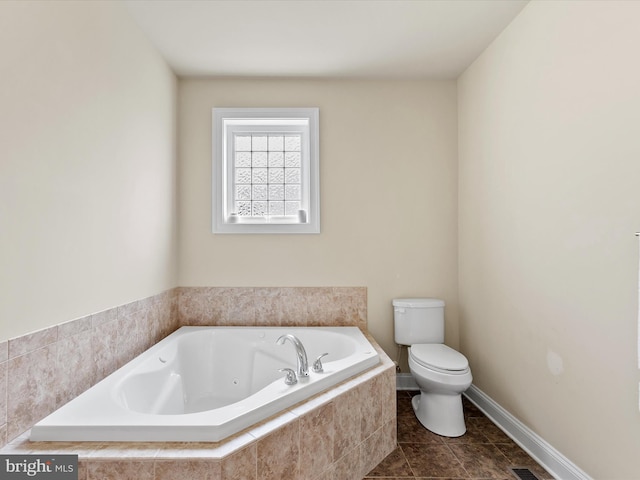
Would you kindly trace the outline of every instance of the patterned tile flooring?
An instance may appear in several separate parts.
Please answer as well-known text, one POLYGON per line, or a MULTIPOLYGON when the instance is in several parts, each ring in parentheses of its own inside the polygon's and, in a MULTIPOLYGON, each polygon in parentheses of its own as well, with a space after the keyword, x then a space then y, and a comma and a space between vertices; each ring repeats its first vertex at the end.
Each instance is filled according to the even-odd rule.
POLYGON ((411 407, 411 397, 418 392, 397 391, 398 447, 367 475, 364 479, 387 480, 417 479, 468 480, 488 479, 495 480, 516 480, 509 467, 527 467, 539 480, 551 480, 554 478, 540 466, 472 404, 464 398, 463 402, 467 431, 462 437, 454 438, 441 437, 425 429, 416 418, 411 407))

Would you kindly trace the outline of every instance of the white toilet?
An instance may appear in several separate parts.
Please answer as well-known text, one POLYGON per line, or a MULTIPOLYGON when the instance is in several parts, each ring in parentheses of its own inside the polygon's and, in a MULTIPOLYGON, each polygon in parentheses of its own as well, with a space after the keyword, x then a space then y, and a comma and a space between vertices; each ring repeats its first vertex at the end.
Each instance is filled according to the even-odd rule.
POLYGON ((411 373, 422 393, 413 397, 412 403, 414 411, 421 424, 429 430, 441 436, 456 437, 463 435, 466 430, 462 406, 461 394, 471 386, 472 377, 468 362, 465 356, 444 344, 444 301, 430 298, 393 299, 395 340, 398 345, 408 345, 409 356, 408 360, 411 373))

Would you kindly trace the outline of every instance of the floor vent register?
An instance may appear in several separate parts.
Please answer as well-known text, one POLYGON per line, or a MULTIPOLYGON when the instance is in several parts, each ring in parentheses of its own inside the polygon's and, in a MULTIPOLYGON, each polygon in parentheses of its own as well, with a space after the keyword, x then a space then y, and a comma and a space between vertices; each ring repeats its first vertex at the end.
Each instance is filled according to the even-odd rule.
POLYGON ((524 468, 515 467, 511 468, 510 468, 515 478, 519 479, 520 480, 539 480, 528 468, 524 468))

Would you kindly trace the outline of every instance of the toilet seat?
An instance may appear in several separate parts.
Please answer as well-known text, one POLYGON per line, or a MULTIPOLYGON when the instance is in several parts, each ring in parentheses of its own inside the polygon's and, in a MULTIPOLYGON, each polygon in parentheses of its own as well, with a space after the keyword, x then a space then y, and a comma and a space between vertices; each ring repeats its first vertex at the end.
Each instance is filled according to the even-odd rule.
POLYGON ((469 369, 468 361, 465 356, 453 349, 443 344, 416 344, 409 347, 409 355, 415 362, 424 367, 435 371, 441 373, 453 375, 461 375, 467 373, 469 369))

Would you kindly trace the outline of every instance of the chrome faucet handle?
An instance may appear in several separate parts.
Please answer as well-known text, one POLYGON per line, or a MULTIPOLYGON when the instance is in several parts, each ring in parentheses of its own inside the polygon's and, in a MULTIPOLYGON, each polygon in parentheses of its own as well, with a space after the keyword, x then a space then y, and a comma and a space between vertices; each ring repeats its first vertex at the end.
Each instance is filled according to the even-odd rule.
POLYGON ((319 356, 316 359, 313 364, 312 369, 314 372, 319 373, 323 372, 323 366, 321 360, 323 357, 329 355, 328 353, 324 353, 319 356))
POLYGON ((280 371, 278 372, 286 372, 285 380, 285 384, 290 385, 294 385, 298 382, 295 371, 293 369, 287 368, 282 368, 278 370, 280 371))

